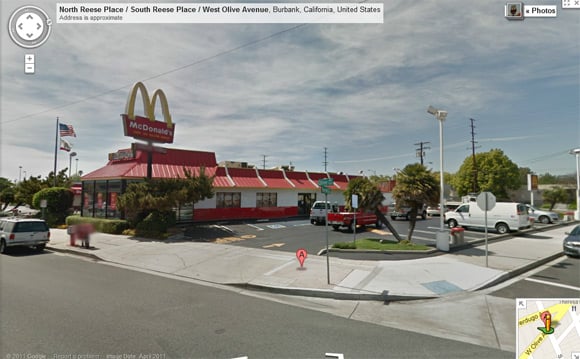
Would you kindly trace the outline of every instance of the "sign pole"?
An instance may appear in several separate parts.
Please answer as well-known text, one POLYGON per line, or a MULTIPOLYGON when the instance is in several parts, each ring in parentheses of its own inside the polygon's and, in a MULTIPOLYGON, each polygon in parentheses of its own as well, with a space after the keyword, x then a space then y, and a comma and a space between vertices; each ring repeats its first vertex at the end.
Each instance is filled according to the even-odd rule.
POLYGON ((325 227, 326 247, 326 252, 327 272, 327 284, 330 284, 330 280, 329 261, 329 247, 328 226, 328 195, 325 190, 325 227))
POLYGON ((488 197, 486 192, 485 195, 485 221, 485 253, 486 263, 486 267, 488 267, 488 218, 487 216, 488 212, 487 207, 488 209, 488 197))

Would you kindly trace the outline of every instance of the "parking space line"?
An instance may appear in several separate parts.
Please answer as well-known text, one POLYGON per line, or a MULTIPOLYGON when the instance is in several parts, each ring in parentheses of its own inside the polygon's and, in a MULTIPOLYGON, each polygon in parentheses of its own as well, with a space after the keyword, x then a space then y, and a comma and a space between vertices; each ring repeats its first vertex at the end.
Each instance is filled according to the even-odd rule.
POLYGON ((263 231, 264 229, 260 227, 250 224, 247 224, 247 226, 249 226, 258 230, 259 231, 263 231))
POLYGON ((542 284, 544 284, 558 287, 570 289, 577 291, 580 291, 580 287, 576 287, 568 285, 555 283, 542 280, 540 280, 532 278, 525 278, 525 280, 542 284))

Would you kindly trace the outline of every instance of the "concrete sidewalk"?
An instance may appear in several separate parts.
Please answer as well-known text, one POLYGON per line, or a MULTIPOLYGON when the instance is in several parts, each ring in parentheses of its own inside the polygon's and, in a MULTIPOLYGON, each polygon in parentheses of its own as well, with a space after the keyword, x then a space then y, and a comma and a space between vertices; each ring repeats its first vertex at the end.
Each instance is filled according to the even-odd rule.
POLYGON ((548 262, 562 255, 562 242, 565 232, 570 230, 570 226, 558 226, 546 231, 531 233, 523 237, 514 237, 489 244, 488 266, 486 268, 485 247, 479 246, 425 258, 393 261, 372 261, 329 258, 330 285, 327 281, 327 257, 309 254, 302 269, 294 253, 211 243, 204 243, 187 241, 167 242, 135 239, 127 236, 96 233, 91 235, 91 249, 70 246, 66 230, 52 229, 49 249, 89 256, 105 261, 157 272, 181 276, 217 284, 238 286, 243 288, 265 290, 284 294, 358 300, 376 300, 387 301, 439 297, 462 291, 473 291, 493 285, 548 262))

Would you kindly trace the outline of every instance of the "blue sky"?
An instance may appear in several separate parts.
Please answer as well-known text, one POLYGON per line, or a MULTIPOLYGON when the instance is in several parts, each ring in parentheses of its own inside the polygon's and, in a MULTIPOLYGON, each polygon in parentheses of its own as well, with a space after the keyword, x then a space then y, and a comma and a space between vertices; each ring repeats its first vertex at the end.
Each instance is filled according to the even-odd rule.
MULTIPOLYGON (((46 175, 53 169, 56 117, 75 128, 78 138, 69 138, 78 159, 78 169, 86 173, 106 165, 108 153, 128 147, 133 140, 123 136, 121 117, 131 85, 142 80, 151 92, 159 87, 165 91, 176 128, 175 142, 167 147, 215 152, 218 160, 244 161, 262 166, 262 155, 266 155, 266 168, 292 163, 298 170, 323 171, 324 147, 328 148, 328 171, 392 175, 395 169, 417 161, 414 143, 430 141, 425 160, 428 166, 439 171, 439 124, 426 110, 429 105, 449 111, 444 126, 444 171, 455 172, 471 153, 469 119, 474 117, 478 153, 499 147, 519 167, 529 167, 537 173, 575 174, 575 160, 567 151, 580 146, 580 10, 562 10, 560 1, 536 2, 558 6, 558 17, 508 21, 503 17, 505 1, 395 1, 384 2, 384 24, 179 24, 58 24, 55 20, 56 1, 35 1, 31 3, 44 9, 55 22, 49 40, 39 48, 27 51, 14 44, 5 30, 1 36, 0 176, 15 180, 19 175, 19 166, 28 175, 46 175), (24 75, 22 58, 27 52, 36 54, 36 75, 24 75)), ((2 1, 0 25, 6 30, 10 14, 23 3, 19 1, 2 1)), ((58 170, 68 167, 68 153, 59 150, 58 170)))

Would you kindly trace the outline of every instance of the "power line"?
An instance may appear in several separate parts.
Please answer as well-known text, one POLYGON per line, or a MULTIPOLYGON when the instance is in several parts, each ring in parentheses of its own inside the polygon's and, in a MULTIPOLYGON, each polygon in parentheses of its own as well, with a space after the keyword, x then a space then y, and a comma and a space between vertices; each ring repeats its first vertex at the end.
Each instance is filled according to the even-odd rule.
MULTIPOLYGON (((475 153, 476 145, 477 141, 475 141, 475 130, 474 132, 475 127, 474 122, 476 121, 472 118, 470 118, 471 136, 472 149, 473 173, 473 178, 472 189, 473 193, 478 193, 478 171, 476 157, 475 153)), ((479 145, 478 148, 480 147, 479 145)))

